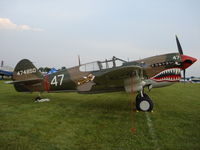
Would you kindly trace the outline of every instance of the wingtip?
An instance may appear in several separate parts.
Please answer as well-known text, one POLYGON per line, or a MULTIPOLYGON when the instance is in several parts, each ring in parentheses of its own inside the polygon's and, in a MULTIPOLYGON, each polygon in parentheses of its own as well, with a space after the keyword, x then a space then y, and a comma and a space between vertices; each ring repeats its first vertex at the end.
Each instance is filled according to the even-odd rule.
POLYGON ((8 84, 13 84, 13 81, 6 81, 3 83, 8 84))

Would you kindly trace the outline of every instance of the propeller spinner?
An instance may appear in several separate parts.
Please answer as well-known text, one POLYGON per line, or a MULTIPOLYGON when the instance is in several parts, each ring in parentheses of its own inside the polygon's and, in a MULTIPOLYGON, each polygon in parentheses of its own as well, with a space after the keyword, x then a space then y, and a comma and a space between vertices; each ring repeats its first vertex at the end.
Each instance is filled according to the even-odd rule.
POLYGON ((183 55, 183 51, 181 45, 177 36, 176 37, 176 41, 178 50, 181 57, 182 63, 182 67, 181 67, 183 71, 184 82, 185 80, 186 68, 187 68, 193 64, 193 63, 197 61, 197 59, 186 55, 183 55))

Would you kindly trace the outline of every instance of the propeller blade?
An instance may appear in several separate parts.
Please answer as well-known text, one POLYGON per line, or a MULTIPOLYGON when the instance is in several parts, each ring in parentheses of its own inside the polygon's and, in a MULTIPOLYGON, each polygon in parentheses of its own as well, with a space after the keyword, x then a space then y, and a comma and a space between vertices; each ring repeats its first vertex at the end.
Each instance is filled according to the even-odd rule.
POLYGON ((180 54, 183 54, 183 51, 180 43, 177 36, 176 37, 176 41, 178 50, 180 54))

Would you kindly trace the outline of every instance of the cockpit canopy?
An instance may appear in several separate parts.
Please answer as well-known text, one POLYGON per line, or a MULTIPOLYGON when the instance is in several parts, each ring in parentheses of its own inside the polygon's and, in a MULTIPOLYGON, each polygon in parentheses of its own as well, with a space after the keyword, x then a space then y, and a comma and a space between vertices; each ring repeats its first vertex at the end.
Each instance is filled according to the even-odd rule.
POLYGON ((113 68, 121 66, 125 63, 126 63, 126 61, 115 57, 114 55, 113 58, 109 60, 106 59, 105 61, 97 61, 81 65, 79 68, 80 71, 83 72, 98 71, 106 69, 113 68))

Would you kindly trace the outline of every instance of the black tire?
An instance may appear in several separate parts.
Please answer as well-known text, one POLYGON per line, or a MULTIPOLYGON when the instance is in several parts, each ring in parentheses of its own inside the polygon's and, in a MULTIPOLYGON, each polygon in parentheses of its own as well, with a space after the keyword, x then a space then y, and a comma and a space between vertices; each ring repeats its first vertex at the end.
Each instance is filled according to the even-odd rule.
POLYGON ((139 102, 140 104, 140 98, 137 98, 136 96, 136 110, 140 111, 139 102))
POLYGON ((153 109, 153 103, 151 99, 150 99, 148 95, 144 94, 144 97, 139 96, 137 97, 136 98, 136 109, 140 111, 146 112, 147 111, 152 111, 153 109))

